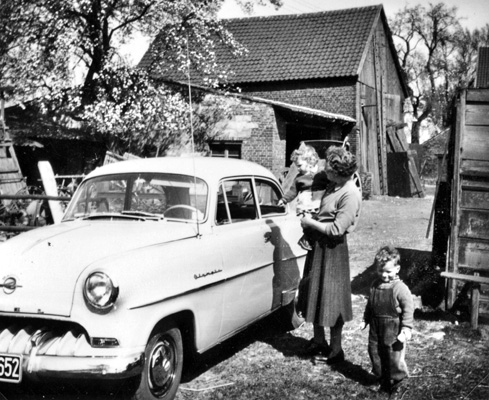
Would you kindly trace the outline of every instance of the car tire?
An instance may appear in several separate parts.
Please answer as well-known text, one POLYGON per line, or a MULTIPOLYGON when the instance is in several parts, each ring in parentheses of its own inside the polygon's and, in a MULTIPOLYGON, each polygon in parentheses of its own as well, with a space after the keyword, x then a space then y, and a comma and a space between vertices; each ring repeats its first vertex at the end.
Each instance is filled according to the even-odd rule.
POLYGON ((183 363, 183 345, 181 331, 173 324, 167 324, 150 338, 145 350, 145 361, 142 374, 140 380, 133 397, 134 400, 172 400, 176 395, 181 378, 183 363))

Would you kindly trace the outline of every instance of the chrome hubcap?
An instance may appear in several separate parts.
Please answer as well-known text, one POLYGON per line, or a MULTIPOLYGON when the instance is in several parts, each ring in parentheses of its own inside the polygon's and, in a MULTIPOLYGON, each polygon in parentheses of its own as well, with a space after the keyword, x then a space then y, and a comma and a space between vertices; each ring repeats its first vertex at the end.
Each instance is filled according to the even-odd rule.
POLYGON ((149 385, 152 391, 155 396, 164 396, 172 386, 175 377, 176 361, 176 349, 172 342, 164 339, 161 339, 154 347, 149 359, 149 385))

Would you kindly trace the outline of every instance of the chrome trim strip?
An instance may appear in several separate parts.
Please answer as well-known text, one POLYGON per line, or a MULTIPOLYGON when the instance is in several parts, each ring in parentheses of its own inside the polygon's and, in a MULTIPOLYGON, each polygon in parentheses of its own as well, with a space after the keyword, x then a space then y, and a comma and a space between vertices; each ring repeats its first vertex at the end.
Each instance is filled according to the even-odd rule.
POLYGON ((222 284, 222 283, 231 281, 245 275, 270 267, 273 264, 269 264, 264 266, 253 269, 231 277, 226 277, 218 281, 205 285, 171 296, 149 303, 144 304, 128 308, 130 310, 132 310, 146 307, 161 303, 172 299, 177 298, 184 296, 203 290, 222 284))
MULTIPOLYGON (((204 290, 221 284, 241 277, 248 274, 253 273, 262 269, 267 268, 273 265, 272 263, 242 273, 235 275, 231 277, 227 277, 215 282, 205 285, 168 297, 152 302, 128 308, 130 310, 134 310, 161 303, 172 299, 177 298, 191 294, 201 290, 204 290)), ((306 257, 305 253, 304 255, 296 257, 291 257, 281 260, 281 262, 285 262, 291 260, 299 260, 306 257)))

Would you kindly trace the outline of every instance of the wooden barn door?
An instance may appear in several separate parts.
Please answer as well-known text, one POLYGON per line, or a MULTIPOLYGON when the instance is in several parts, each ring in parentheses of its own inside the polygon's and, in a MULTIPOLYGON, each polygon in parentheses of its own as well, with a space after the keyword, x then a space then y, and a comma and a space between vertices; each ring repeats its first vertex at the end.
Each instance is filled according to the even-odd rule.
MULTIPOLYGON (((450 240, 449 258, 447 269, 451 272, 457 273, 461 269, 485 269, 489 272, 489 89, 470 89, 462 93, 457 110, 457 120, 454 149, 454 170, 452 193, 452 226, 450 240)), ((456 297, 456 280, 450 280, 450 286, 448 292, 448 306, 452 306, 456 297)))

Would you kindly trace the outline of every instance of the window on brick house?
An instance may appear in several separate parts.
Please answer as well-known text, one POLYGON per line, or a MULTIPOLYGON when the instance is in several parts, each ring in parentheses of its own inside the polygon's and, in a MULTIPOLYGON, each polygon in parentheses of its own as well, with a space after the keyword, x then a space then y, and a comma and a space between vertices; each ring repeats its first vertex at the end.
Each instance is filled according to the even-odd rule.
POLYGON ((211 156, 214 157, 232 158, 241 159, 241 152, 242 142, 210 142, 209 147, 211 152, 211 156))

